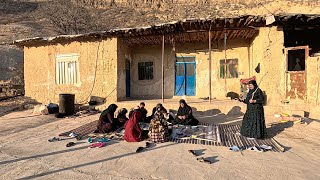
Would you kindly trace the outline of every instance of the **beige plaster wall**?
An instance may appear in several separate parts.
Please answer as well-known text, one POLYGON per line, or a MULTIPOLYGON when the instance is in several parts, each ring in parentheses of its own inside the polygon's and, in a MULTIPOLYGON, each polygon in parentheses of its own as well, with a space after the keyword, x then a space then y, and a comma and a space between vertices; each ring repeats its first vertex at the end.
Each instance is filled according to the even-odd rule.
MULTIPOLYGON (((161 46, 150 46, 144 47, 131 48, 131 55, 132 59, 131 64, 131 97, 146 97, 144 98, 153 97, 161 97, 162 91, 162 68, 161 70, 162 64, 161 53, 162 51, 161 46), (138 62, 153 62, 154 67, 153 70, 154 76, 153 80, 138 80, 138 62)), ((171 50, 168 46, 165 50, 164 68, 165 78, 165 97, 170 99, 173 95, 174 91, 174 53, 170 53, 171 50)))
POLYGON ((261 28, 258 36, 253 39, 251 46, 251 61, 250 69, 251 75, 255 75, 259 83, 263 76, 266 74, 260 85, 261 89, 266 92, 268 101, 265 110, 265 114, 271 115, 275 113, 285 112, 291 114, 304 115, 304 111, 310 113, 310 118, 320 118, 319 103, 317 104, 319 90, 318 86, 319 80, 319 62, 320 58, 316 57, 309 57, 306 62, 307 72, 306 71, 307 83, 307 101, 299 100, 290 100, 288 104, 285 104, 280 101, 286 100, 286 58, 283 51, 284 45, 283 30, 276 27, 267 28, 261 28), (254 72, 254 69, 260 61, 261 73, 258 74, 254 72))
MULTIPOLYGON (((147 47, 131 48, 132 55, 131 80, 131 93, 132 97, 146 97, 150 96, 155 97, 161 97, 161 46, 151 46, 147 47), (142 81, 138 80, 138 62, 150 61, 154 62, 154 80, 146 80, 142 81)), ((176 50, 174 53, 172 50, 172 45, 166 45, 165 52, 164 69, 165 67, 165 96, 170 98, 174 96, 175 78, 175 55, 180 56, 194 56, 196 59, 196 94, 195 98, 204 97, 209 97, 209 74, 208 65, 209 61, 208 46, 204 41, 204 43, 190 44, 178 44, 175 46, 176 50)), ((224 59, 225 55, 222 42, 213 42, 212 59, 212 96, 221 99, 226 98, 226 93, 231 91, 240 93, 240 79, 248 77, 248 59, 249 61, 248 53, 250 46, 249 41, 239 39, 237 40, 232 40, 228 41, 227 52, 227 58, 232 59, 237 58, 239 63, 238 70, 240 73, 239 78, 229 79, 225 80, 220 78, 219 74, 220 68, 220 60, 224 59)))
POLYGON ((320 57, 309 57, 306 62, 307 72, 307 95, 308 103, 313 106, 316 105, 320 104, 319 99, 320 101, 319 95, 320 91, 319 93, 320 73, 320 57))
POLYGON ((117 65, 117 39, 113 38, 99 41, 73 42, 62 44, 57 44, 44 46, 30 47, 24 47, 24 53, 25 59, 24 63, 25 67, 24 71, 25 75, 25 87, 26 95, 33 98, 42 103, 54 102, 58 102, 60 93, 74 93, 76 96, 76 102, 80 103, 88 100, 88 96, 108 97, 107 100, 111 102, 117 100, 117 75, 116 71, 117 65), (55 56, 58 54, 68 54, 71 53, 78 53, 79 55, 80 83, 76 84, 69 84, 57 85, 55 81, 55 56), (95 84, 92 93, 90 94, 94 81, 95 78, 95 84), (96 79, 95 76, 95 70, 96 72, 96 79), (97 63, 97 69, 96 66, 96 61, 97 63))
POLYGON ((260 28, 259 35, 254 38, 251 45, 250 56, 250 76, 257 76, 257 80, 261 89, 266 92, 267 96, 267 100, 268 105, 275 106, 281 105, 281 101, 285 99, 285 89, 286 65, 286 61, 285 56, 283 52, 284 45, 284 38, 282 29, 278 29, 277 27, 265 28, 260 28), (256 73, 254 69, 258 64, 260 62, 260 73, 256 73))

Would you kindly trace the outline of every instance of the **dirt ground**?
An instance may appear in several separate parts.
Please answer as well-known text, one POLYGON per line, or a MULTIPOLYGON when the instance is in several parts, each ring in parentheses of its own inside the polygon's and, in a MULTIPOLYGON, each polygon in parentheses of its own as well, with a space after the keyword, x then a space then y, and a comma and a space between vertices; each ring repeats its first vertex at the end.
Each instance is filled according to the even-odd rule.
MULTIPOLYGON (((135 153, 137 147, 144 146, 146 142, 133 143, 110 141, 106 147, 93 149, 88 148, 89 145, 86 140, 77 141, 73 138, 57 142, 48 142, 47 140, 61 133, 97 119, 99 114, 83 117, 58 119, 50 115, 44 116, 32 114, 32 110, 28 110, 11 113, 0 117, 0 179, 194 179, 198 180, 205 179, 292 179, 320 179, 319 169, 320 161, 320 121, 314 120, 307 125, 297 124, 282 124, 268 128, 271 135, 286 148, 284 153, 267 152, 261 153, 247 150, 242 153, 232 152, 226 147, 222 147, 188 144, 177 144, 170 142, 159 144, 139 154, 135 153), (189 148, 198 150, 202 157, 207 157, 214 163, 208 164, 198 162, 195 157, 188 153, 189 148), (76 142, 75 146, 69 148, 64 145, 71 141, 76 142)), ((241 117, 235 118, 225 118, 223 123, 241 123, 241 117)), ((275 118, 268 117, 268 125, 275 118)), ((212 122, 219 122, 213 119, 212 122)))

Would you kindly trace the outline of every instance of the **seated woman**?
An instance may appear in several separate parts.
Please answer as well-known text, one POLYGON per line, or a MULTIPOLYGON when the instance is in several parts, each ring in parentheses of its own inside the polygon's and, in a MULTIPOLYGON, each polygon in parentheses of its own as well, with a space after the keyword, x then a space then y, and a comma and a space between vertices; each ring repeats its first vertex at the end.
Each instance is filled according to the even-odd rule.
POLYGON ((177 116, 175 117, 174 124, 191 125, 198 125, 199 121, 196 119, 194 117, 192 113, 192 108, 189 106, 187 104, 185 100, 181 99, 179 103, 180 103, 180 106, 178 110, 177 116))
POLYGON ((154 119, 151 120, 149 128, 149 133, 150 141, 154 142, 155 143, 162 143, 167 141, 169 136, 168 132, 168 128, 166 124, 161 120, 160 119, 158 115, 156 115, 155 114, 154 119))
POLYGON ((132 115, 134 113, 132 112, 139 111, 139 106, 138 106, 134 108, 131 108, 131 109, 128 115, 129 115, 129 120, 132 115))
POLYGON ((162 119, 166 122, 172 123, 173 119, 174 120, 173 116, 169 113, 168 113, 166 109, 163 109, 162 114, 163 112, 163 118, 165 119, 162 119))
POLYGON ((148 112, 145 108, 145 103, 143 102, 141 102, 139 108, 141 112, 142 118, 141 117, 142 121, 141 122, 149 123, 150 121, 147 120, 147 116, 148 112))
POLYGON ((123 126, 126 122, 128 119, 126 116, 127 112, 128 112, 126 108, 121 108, 118 112, 117 118, 119 121, 121 126, 123 126))
POLYGON ((163 119, 163 110, 165 109, 161 103, 157 104, 158 105, 154 108, 153 112, 154 110, 153 114, 153 117, 158 116, 160 120, 163 119))
POLYGON ((126 123, 125 126, 124 139, 128 142, 137 142, 141 141, 142 136, 142 132, 143 132, 139 125, 139 121, 142 117, 142 115, 140 111, 133 111, 129 119, 126 123))
POLYGON ((113 131, 119 128, 119 122, 118 120, 114 118, 114 114, 118 106, 114 104, 111 104, 111 105, 101 113, 97 127, 97 131, 96 129, 95 133, 108 133, 113 131))

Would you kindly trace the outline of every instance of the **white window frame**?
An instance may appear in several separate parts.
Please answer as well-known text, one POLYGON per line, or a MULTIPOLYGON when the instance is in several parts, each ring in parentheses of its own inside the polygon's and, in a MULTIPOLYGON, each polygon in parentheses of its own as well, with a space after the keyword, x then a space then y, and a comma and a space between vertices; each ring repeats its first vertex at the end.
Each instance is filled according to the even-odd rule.
POLYGON ((78 84, 81 82, 80 81, 79 60, 79 54, 75 53, 71 53, 69 54, 60 54, 56 55, 56 63, 55 61, 56 67, 55 65, 56 73, 55 75, 56 79, 56 83, 57 85, 70 84, 78 84), (70 64, 72 64, 74 69, 72 70, 70 70, 70 64))

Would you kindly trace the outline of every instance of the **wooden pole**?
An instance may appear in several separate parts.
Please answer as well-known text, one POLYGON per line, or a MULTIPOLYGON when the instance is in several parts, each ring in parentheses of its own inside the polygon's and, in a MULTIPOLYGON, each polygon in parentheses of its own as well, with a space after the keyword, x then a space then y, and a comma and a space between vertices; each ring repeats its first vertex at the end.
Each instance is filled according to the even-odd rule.
POLYGON ((162 41, 162 101, 164 104, 164 52, 165 48, 164 50, 165 46, 165 37, 163 34, 162 41))
POLYGON ((212 100, 211 93, 211 63, 212 59, 211 54, 211 32, 210 29, 208 33, 209 39, 209 43, 208 41, 209 45, 209 103, 211 103, 211 98, 212 100))
POLYGON ((227 76, 226 78, 227 74, 227 67, 226 69, 227 63, 227 55, 226 50, 227 52, 226 44, 227 46, 226 42, 227 44, 227 36, 225 31, 224 34, 224 49, 225 53, 224 64, 224 72, 225 86, 225 93, 227 93, 227 84, 226 80, 227 76))

